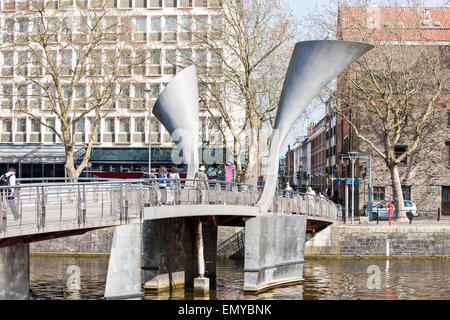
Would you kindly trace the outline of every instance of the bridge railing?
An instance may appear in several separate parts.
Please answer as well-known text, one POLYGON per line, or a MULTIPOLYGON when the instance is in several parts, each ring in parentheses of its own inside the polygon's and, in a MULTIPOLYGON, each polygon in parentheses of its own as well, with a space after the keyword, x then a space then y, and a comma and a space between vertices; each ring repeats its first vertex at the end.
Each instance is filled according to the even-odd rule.
POLYGON ((337 204, 330 200, 323 197, 310 195, 304 193, 294 192, 286 192, 279 192, 275 195, 271 210, 276 214, 303 214, 311 217, 330 221, 334 222, 338 222, 342 220, 342 209, 341 205, 337 204))
POLYGON ((230 182, 193 179, 129 179, 123 180, 101 179, 91 179, 49 178, 44 180, 53 182, 44 183, 31 180, 23 181, 18 186, 0 186, 0 235, 4 237, 10 232, 19 232, 31 229, 41 233, 49 228, 64 230, 69 227, 81 228, 105 225, 112 221, 126 224, 131 219, 143 219, 144 206, 208 204, 225 205, 254 206, 259 196, 258 190, 250 185, 230 182))
MULTIPOLYGON (((259 198, 261 190, 252 185, 214 180, 156 178, 158 179, 132 179, 120 180, 116 179, 76 178, 43 178, 38 183, 33 180, 22 180, 18 186, 0 186, 0 237, 6 237, 10 234, 33 230, 37 232, 44 232, 50 228, 58 230, 65 230, 69 228, 82 228, 121 223, 127 223, 131 220, 142 220, 145 206, 212 204, 215 205, 254 206, 259 198), (45 184, 41 181, 50 181, 45 184)), ((330 201, 318 199, 302 194, 293 192, 275 195, 271 211, 275 214, 302 214, 338 222, 341 209, 330 201)))

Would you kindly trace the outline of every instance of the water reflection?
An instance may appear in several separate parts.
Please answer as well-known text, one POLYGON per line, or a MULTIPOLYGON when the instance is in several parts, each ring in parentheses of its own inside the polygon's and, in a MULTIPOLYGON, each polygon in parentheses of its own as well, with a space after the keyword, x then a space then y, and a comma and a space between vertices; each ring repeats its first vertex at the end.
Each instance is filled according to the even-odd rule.
MULTIPOLYGON (((450 259, 396 259, 388 261, 381 259, 316 259, 308 260, 304 266, 304 281, 296 285, 277 288, 256 295, 244 294, 243 289, 243 261, 224 259, 217 259, 217 289, 211 292, 207 299, 231 300, 244 299, 323 300, 321 299, 334 300, 375 299, 379 300, 416 299, 450 299, 450 259), (379 268, 380 272, 379 288, 372 289, 368 288, 368 279, 370 275, 367 271, 370 266, 379 268)), ((30 275, 32 294, 31 299, 103 299, 108 263, 108 257, 90 257, 32 256, 30 260, 30 275)), ((178 291, 172 292, 167 291, 158 294, 146 293, 144 299, 173 300, 194 299, 193 292, 178 291)))

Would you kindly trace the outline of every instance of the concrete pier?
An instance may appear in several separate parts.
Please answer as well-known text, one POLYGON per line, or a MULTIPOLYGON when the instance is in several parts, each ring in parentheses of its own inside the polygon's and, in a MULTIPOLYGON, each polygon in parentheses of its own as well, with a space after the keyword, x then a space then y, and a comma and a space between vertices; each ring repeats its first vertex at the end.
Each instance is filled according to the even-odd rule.
POLYGON ((25 300, 29 299, 29 294, 30 286, 29 282, 30 278, 29 253, 29 245, 26 244, 0 248, 0 300, 25 300))
POLYGON ((304 249, 306 229, 306 216, 296 215, 289 216, 272 216, 253 218, 246 221, 245 252, 244 277, 244 291, 249 292, 256 293, 275 286, 291 283, 303 280, 304 249))
POLYGON ((143 296, 141 280, 141 224, 132 224, 115 227, 111 251, 105 290, 105 299, 122 299, 143 296))
MULTIPOLYGON (((197 254, 196 239, 198 224, 197 219, 181 218, 174 219, 163 219, 150 221, 146 221, 143 228, 144 272, 144 288, 148 290, 161 290, 192 289, 194 286, 194 279, 199 278, 197 254)), ((202 234, 204 246, 205 273, 204 276, 210 280, 211 287, 215 289, 216 270, 217 226, 202 224, 202 234)))

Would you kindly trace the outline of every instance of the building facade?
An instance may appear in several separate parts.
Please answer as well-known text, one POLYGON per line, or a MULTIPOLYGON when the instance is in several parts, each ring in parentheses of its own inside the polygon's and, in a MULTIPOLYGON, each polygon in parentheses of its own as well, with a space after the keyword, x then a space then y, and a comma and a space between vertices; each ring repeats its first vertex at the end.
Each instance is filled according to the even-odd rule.
MULTIPOLYGON (((361 35, 370 35, 384 42, 384 46, 397 45, 394 35, 400 35, 403 39, 403 48, 413 51, 422 39, 417 36, 418 34, 428 41, 428 45, 439 49, 442 54, 440 67, 448 70, 450 47, 450 8, 446 7, 438 8, 414 7, 348 7, 340 6, 338 17, 338 38, 344 40, 362 40, 361 35), (364 33, 356 32, 357 28, 355 22, 357 18, 364 33)), ((444 214, 450 214, 450 153, 450 111, 448 103, 448 79, 433 114, 438 119, 433 129, 428 132, 415 152, 403 159, 399 165, 399 171, 404 199, 413 201, 417 205, 420 216, 435 216, 440 208, 444 214)), ((391 176, 385 161, 366 143, 358 139, 355 133, 342 117, 336 117, 337 144, 337 158, 347 155, 348 151, 355 151, 364 156, 373 156, 372 171, 373 200, 375 204, 393 195, 391 176)), ((360 132, 370 138, 375 138, 374 123, 371 119, 376 116, 365 111, 360 102, 346 93, 338 85, 338 104, 349 105, 349 110, 358 114, 360 132)), ((369 170, 367 160, 358 160, 356 164, 356 176, 361 180, 356 192, 356 206, 361 211, 368 200, 368 188, 369 170)), ((343 177, 350 177, 350 161, 337 161, 338 174, 343 177)), ((402 154, 413 142, 408 140, 398 141, 392 151, 396 156, 402 154)), ((340 192, 343 197, 343 186, 340 186, 340 192)), ((407 126, 408 117, 403 122, 407 126)), ((424 97, 427 92, 423 90, 424 97)))
MULTIPOLYGON (((101 3, 105 5, 104 25, 132 23, 136 31, 128 35, 127 57, 139 57, 142 62, 134 67, 122 70, 129 79, 120 89, 121 99, 115 102, 107 116, 100 120, 89 165, 89 170, 112 171, 136 171, 148 169, 148 150, 150 141, 152 148, 152 162, 155 166, 171 164, 167 151, 174 146, 171 137, 161 124, 151 114, 151 109, 159 94, 171 79, 189 63, 183 59, 188 54, 194 56, 208 66, 217 63, 206 48, 192 47, 192 34, 209 34, 208 25, 222 23, 216 13, 221 7, 221 0, 123 0, 107 1, 87 0, 44 1, 62 16, 63 20, 76 36, 75 20, 77 10, 93 10, 101 3)), ((49 175, 64 176, 64 149, 58 138, 48 126, 59 127, 58 121, 45 100, 38 97, 35 86, 31 83, 19 86, 25 73, 41 72, 45 77, 45 70, 35 70, 33 63, 22 63, 31 59, 28 51, 27 38, 36 27, 36 22, 27 16, 32 1, 7 0, 0 3, 0 20, 2 42, 0 58, 2 65, 0 76, 1 99, 0 132, 0 170, 5 171, 10 166, 21 166, 21 177, 39 177, 49 175), (22 110, 30 110, 41 119, 41 124, 22 110)), ((222 147, 222 139, 216 127, 219 120, 211 121, 210 115, 204 108, 200 108, 199 145, 222 147)), ((81 157, 93 127, 92 114, 87 114, 85 118, 78 122, 74 130, 76 147, 81 157)), ((55 44, 54 53, 56 59, 75 65, 76 55, 68 48, 60 49, 55 44)), ((91 88, 85 83, 76 88, 75 100, 90 94, 91 88)), ((99 49, 100 61, 108 62, 108 50, 115 50, 106 46, 99 49)), ((205 89, 200 87, 199 94, 203 103, 208 103, 208 97, 205 93, 205 89)))

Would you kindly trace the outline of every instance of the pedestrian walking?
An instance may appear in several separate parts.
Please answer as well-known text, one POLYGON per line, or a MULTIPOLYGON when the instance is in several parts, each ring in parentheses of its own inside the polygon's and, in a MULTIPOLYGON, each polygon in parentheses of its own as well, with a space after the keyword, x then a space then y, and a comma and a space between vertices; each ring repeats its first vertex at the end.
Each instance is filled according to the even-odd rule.
MULTIPOLYGON (((7 188, 2 196, 6 196, 8 204, 10 208, 15 220, 19 220, 19 214, 14 200, 16 195, 16 188, 7 188)), ((0 178, 2 185, 7 186, 16 186, 16 170, 14 167, 10 167, 9 171, 2 175, 0 178)))
POLYGON ((198 194, 199 197, 197 201, 199 203, 206 203, 206 191, 209 187, 208 178, 207 174, 205 172, 206 168, 202 165, 196 173, 194 178, 198 180, 196 183, 197 183, 197 188, 200 192, 198 194))
POLYGON ((178 199, 175 194, 176 192, 176 188, 179 186, 180 182, 179 180, 180 178, 178 171, 178 168, 175 166, 173 166, 171 172, 168 177, 170 179, 169 183, 168 198, 168 204, 170 205, 175 205, 175 201, 176 197, 178 199))

